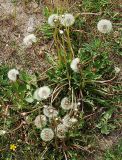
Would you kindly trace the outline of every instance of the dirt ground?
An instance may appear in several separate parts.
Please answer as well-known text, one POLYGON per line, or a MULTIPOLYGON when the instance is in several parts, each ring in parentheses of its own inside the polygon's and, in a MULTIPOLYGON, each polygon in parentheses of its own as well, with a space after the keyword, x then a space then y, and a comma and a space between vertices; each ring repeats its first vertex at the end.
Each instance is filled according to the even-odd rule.
POLYGON ((39 41, 36 45, 31 48, 27 49, 23 47, 23 38, 29 33, 34 33, 36 26, 41 27, 44 21, 43 14, 42 15, 43 8, 43 4, 38 5, 38 4, 34 2, 29 2, 25 7, 25 5, 22 1, 17 3, 16 5, 9 0, 0 0, 0 64, 5 63, 11 66, 15 66, 19 69, 24 69, 30 71, 28 72, 37 71, 42 71, 49 67, 46 61, 42 52, 47 46, 43 41, 39 40, 39 41), (29 26, 30 22, 32 27, 30 29, 29 26))

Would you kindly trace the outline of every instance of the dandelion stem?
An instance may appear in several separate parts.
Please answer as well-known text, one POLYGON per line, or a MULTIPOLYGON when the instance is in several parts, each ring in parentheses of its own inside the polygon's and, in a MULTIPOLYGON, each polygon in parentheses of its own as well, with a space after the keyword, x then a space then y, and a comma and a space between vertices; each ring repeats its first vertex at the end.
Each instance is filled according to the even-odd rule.
POLYGON ((72 47, 71 42, 69 31, 69 27, 66 28, 67 36, 67 42, 69 46, 71 52, 70 57, 71 61, 74 57, 74 52, 72 47))
POLYGON ((61 63, 61 58, 60 51, 59 47, 57 43, 57 28, 56 26, 54 33, 53 38, 54 36, 54 40, 57 50, 58 54, 59 64, 61 63))

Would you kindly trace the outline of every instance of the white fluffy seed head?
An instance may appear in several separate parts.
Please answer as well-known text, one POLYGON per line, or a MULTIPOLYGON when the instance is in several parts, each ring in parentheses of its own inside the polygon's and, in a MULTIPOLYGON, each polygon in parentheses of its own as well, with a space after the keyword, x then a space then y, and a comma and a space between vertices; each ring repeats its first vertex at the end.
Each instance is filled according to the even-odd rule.
POLYGON ((35 124, 37 128, 41 128, 45 126, 47 124, 47 120, 45 115, 39 115, 35 118, 34 123, 35 124))
POLYGON ((75 123, 77 123, 78 120, 76 118, 72 117, 70 117, 67 113, 67 116, 66 114, 62 120, 64 126, 68 128, 72 127, 75 123))
POLYGON ((68 14, 65 14, 61 16, 60 17, 60 23, 64 26, 68 27, 74 24, 75 20, 74 16, 72 14, 66 13, 68 14))
POLYGON ((79 58, 74 58, 76 59, 73 59, 70 65, 71 69, 75 72, 79 72, 79 68, 80 60, 79 58))
POLYGON ((61 107, 65 110, 73 109, 72 108, 72 106, 68 98, 66 97, 64 97, 61 101, 61 107))
POLYGON ((59 30, 59 32, 61 35, 65 32, 63 30, 59 30))
POLYGON ((50 15, 48 19, 48 23, 51 27, 55 27, 56 23, 58 22, 59 18, 58 14, 54 14, 50 15))
POLYGON ((97 29, 102 33, 109 33, 112 29, 112 25, 111 21, 104 19, 103 19, 99 21, 97 25, 97 29))
POLYGON ((23 40, 23 44, 27 47, 31 47, 33 45, 31 44, 37 42, 36 36, 34 34, 30 34, 26 36, 25 36, 23 40))
POLYGON ((66 127, 70 127, 71 125, 70 119, 71 119, 69 115, 67 113, 67 116, 66 114, 62 120, 64 126, 66 127))
POLYGON ((9 80, 14 81, 16 81, 17 77, 18 74, 19 76, 19 71, 15 69, 11 69, 10 71, 9 69, 8 76, 9 80))
POLYGON ((0 130, 0 136, 4 135, 6 132, 5 130, 0 130))
POLYGON ((50 88, 48 86, 44 86, 42 87, 41 87, 37 89, 36 90, 34 93, 33 98, 39 100, 41 100, 46 99, 50 96, 51 92, 50 88))
POLYGON ((44 115, 48 117, 49 118, 53 118, 57 117, 58 113, 58 112, 54 107, 48 106, 45 105, 43 111, 44 115))
POLYGON ((47 86, 42 86, 44 87, 40 87, 38 91, 38 94, 41 99, 47 99, 49 96, 51 92, 50 88, 47 86))
POLYGON ((39 101, 41 100, 41 99, 38 94, 39 89, 40 88, 36 89, 34 93, 33 98, 39 101))
POLYGON ((76 123, 77 123, 78 120, 76 118, 72 117, 70 120, 70 121, 72 124, 72 125, 76 123))
POLYGON ((67 130, 66 126, 62 124, 59 124, 57 127, 56 131, 57 135, 57 137, 63 139, 61 138, 65 138, 67 130))
POLYGON ((46 142, 49 141, 51 141, 54 137, 54 133, 52 129, 50 128, 45 128, 41 131, 41 135, 40 135, 42 140, 46 142))
POLYGON ((120 68, 119 67, 115 67, 115 72, 118 73, 120 72, 120 68))

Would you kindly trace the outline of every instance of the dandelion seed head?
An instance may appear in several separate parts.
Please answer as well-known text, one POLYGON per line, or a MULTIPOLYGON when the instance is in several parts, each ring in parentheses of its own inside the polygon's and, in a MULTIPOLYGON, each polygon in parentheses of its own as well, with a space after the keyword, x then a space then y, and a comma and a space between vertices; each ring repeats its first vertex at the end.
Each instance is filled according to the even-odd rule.
POLYGON ((46 99, 50 96, 51 92, 50 88, 48 86, 45 86, 41 87, 37 89, 36 90, 34 93, 33 98, 39 100, 39 101, 45 99, 46 99))
POLYGON ((54 107, 48 106, 45 105, 43 111, 44 115, 48 117, 49 118, 53 118, 57 117, 58 113, 58 112, 54 107))
POLYGON ((46 142, 49 141, 51 141, 54 137, 54 133, 52 129, 50 128, 45 128, 41 131, 41 135, 40 135, 42 140, 46 142))
POLYGON ((27 47, 31 47, 33 45, 31 44, 37 42, 36 36, 34 34, 30 34, 26 36, 25 36, 23 40, 23 44, 27 47))
POLYGON ((65 32, 63 30, 59 30, 59 32, 61 35, 65 32))
POLYGON ((66 114, 62 120, 64 126, 66 127, 70 127, 71 125, 70 119, 71 119, 69 115, 67 113, 67 116, 66 114))
POLYGON ((4 135, 6 132, 5 130, 0 130, 0 136, 4 135))
MULTIPOLYGON (((36 89, 34 93, 33 98, 39 101, 41 100, 40 96, 38 94, 39 89, 40 88, 36 89)), ((38 104, 39 104, 39 103, 38 102, 38 104)))
POLYGON ((59 124, 57 127, 57 131, 56 129, 57 133, 57 137, 63 139, 61 138, 65 138, 67 130, 66 126, 62 124, 59 124))
POLYGON ((76 59, 73 59, 70 65, 71 69, 75 72, 79 72, 79 68, 80 60, 79 58, 74 58, 76 59))
POLYGON ((15 69, 11 69, 10 71, 9 69, 8 76, 9 80, 14 81, 16 81, 17 77, 18 74, 19 76, 19 71, 15 69))
POLYGON ((78 120, 76 118, 72 117, 70 117, 67 113, 67 116, 66 114, 62 120, 64 126, 68 128, 73 126, 78 120))
POLYGON ((81 104, 81 102, 78 102, 77 105, 80 106, 81 104))
POLYGON ((59 19, 59 18, 58 14, 54 14, 50 15, 48 19, 48 23, 51 27, 55 27, 56 23, 59 19))
POLYGON ((109 33, 112 29, 112 25, 111 21, 104 19, 103 19, 99 21, 97 25, 97 29, 102 33, 109 33))
POLYGON ((69 121, 73 124, 72 125, 76 123, 77 123, 78 120, 76 118, 72 117, 69 121))
POLYGON ((118 73, 120 72, 120 68, 119 67, 115 67, 115 72, 118 73))
POLYGON ((45 115, 39 115, 35 118, 34 123, 35 124, 37 128, 41 128, 45 126, 47 124, 47 120, 45 115))
POLYGON ((42 86, 44 87, 40 87, 38 91, 38 94, 41 99, 47 99, 49 96, 51 92, 50 88, 47 86, 42 86))
POLYGON ((71 14, 68 13, 63 15, 60 17, 60 23, 64 26, 68 27, 74 24, 75 20, 74 16, 71 14))
POLYGON ((61 107, 65 110, 73 109, 72 108, 72 106, 68 98, 66 97, 64 97, 61 101, 61 107))

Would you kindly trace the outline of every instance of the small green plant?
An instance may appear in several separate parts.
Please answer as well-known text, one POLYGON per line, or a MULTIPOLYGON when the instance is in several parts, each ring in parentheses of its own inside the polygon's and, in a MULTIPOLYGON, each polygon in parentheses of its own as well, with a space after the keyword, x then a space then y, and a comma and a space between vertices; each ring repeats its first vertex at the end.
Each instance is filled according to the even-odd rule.
POLYGON ((106 151, 104 156, 103 159, 104 160, 112 160, 116 159, 117 160, 121 160, 122 154, 122 138, 119 143, 113 147, 113 148, 106 151))

